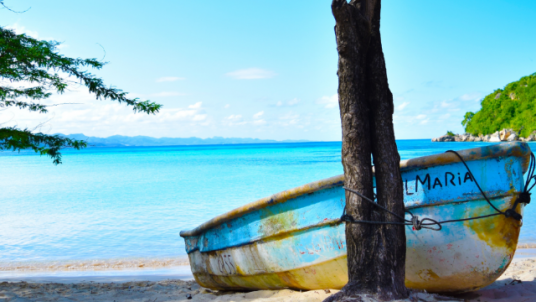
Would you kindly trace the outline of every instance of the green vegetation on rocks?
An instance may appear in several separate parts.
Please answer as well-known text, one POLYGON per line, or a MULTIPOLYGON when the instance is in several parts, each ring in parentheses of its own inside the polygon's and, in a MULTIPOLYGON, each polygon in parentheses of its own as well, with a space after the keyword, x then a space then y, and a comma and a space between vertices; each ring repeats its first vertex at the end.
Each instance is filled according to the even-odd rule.
POLYGON ((465 128, 466 133, 472 134, 476 136, 491 134, 502 129, 513 129, 522 137, 527 137, 536 130, 536 72, 531 75, 526 76, 515 82, 510 83, 503 89, 498 89, 484 98, 481 103, 482 107, 477 113, 467 112, 464 117, 462 124, 465 128))

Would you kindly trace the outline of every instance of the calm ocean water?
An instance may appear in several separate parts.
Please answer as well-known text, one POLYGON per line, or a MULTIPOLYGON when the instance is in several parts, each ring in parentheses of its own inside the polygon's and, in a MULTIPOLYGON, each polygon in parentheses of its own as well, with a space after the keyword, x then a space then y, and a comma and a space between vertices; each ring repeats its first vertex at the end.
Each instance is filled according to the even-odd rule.
MULTIPOLYGON (((183 241, 179 235, 180 230, 190 229, 211 218, 244 204, 286 189, 342 173, 339 142, 315 143, 198 146, 92 148, 80 151, 64 150, 63 165, 53 166, 49 158, 41 157, 29 152, 18 153, 0 152, 0 264, 16 261, 59 261, 140 257, 173 257, 185 254, 183 241)), ((428 140, 399 140, 398 145, 402 159, 441 153, 449 149, 457 150, 486 145, 490 143, 432 143, 428 140)), ((521 238, 522 243, 536 243, 536 205, 530 204, 526 209, 521 238)), ((536 144, 531 144, 532 149, 536 151, 536 144)))

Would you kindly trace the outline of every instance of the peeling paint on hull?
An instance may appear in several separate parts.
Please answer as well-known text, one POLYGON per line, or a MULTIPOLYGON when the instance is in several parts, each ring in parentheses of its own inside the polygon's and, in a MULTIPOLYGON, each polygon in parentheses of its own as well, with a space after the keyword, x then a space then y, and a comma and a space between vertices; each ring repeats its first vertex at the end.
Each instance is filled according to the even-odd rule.
MULTIPOLYGON (((345 226, 339 218, 345 205, 342 175, 276 194, 220 216, 191 231, 182 232, 195 279, 203 286, 216 289, 279 289, 284 288, 303 289, 342 288, 347 282, 345 226)), ((416 232, 407 226, 406 287, 432 292, 460 292, 474 290, 492 283, 505 271, 514 255, 521 225, 518 221, 502 216, 494 216, 489 218, 462 222, 446 223, 440 232, 424 229, 416 232)), ((493 213, 461 163, 442 155, 415 159, 401 163, 405 192, 405 205, 414 215, 440 220, 460 219, 493 213)), ((530 149, 524 143, 512 143, 460 151, 480 185, 495 206, 503 210, 511 207, 523 186, 523 177, 530 149)), ((522 214, 523 206, 519 205, 517 211, 522 214)))

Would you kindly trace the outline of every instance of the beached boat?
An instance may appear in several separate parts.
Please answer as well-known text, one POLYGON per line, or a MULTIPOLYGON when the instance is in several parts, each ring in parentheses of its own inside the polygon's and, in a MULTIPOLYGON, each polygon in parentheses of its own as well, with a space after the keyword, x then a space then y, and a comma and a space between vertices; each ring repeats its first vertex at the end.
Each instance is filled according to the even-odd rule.
MULTIPOLYGON (((288 190, 243 206, 211 220, 192 230, 182 231, 194 278, 204 287, 228 290, 291 288, 309 290, 313 289, 342 288, 348 281, 345 236, 345 223, 340 218, 345 205, 344 177, 340 175, 288 190)), ((525 187, 523 176, 529 165, 531 151, 526 143, 508 143, 458 151, 467 168, 455 153, 445 153, 402 161, 400 165, 404 184, 406 209, 414 215, 439 221, 463 219, 496 213, 476 185, 475 179, 492 204, 501 211, 511 209, 525 187)), ((476 290, 492 283, 505 271, 514 256, 522 221, 503 215, 472 220, 444 223, 440 232, 429 229, 414 230, 411 226, 406 226, 407 246, 406 269, 406 287, 433 292, 459 292, 476 290)), ((514 211, 522 215, 524 203, 518 203, 514 211)))

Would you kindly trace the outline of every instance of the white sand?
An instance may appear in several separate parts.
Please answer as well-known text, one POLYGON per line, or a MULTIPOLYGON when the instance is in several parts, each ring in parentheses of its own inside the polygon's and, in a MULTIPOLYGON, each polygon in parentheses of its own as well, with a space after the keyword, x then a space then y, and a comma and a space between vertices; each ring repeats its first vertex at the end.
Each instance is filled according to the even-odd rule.
MULTIPOLYGON (((31 282, 0 282, 0 301, 14 301, 18 302, 29 301, 123 301, 150 302, 177 301, 239 301, 264 302, 287 301, 321 301, 330 295, 337 292, 337 290, 317 290, 304 292, 289 290, 280 290, 272 291, 268 290, 249 292, 218 292, 200 287, 195 281, 165 280, 166 281, 106 282, 45 283, 31 282)), ((506 301, 521 302, 536 301, 536 258, 515 259, 503 276, 493 284, 482 290, 475 292, 453 297, 439 297, 435 295, 414 292, 408 301, 450 301, 501 302, 506 301)))

